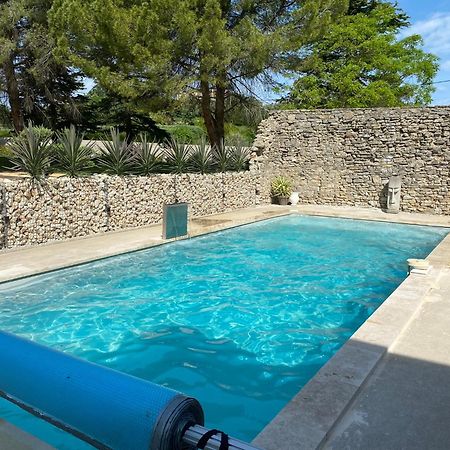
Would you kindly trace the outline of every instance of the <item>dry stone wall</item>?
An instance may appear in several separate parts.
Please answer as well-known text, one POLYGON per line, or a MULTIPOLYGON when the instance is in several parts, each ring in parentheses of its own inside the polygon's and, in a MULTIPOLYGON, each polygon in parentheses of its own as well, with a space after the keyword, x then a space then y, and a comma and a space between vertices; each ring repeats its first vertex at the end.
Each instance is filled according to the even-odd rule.
POLYGON ((33 186, 28 179, 14 180, 0 180, 0 248, 39 244, 51 241, 83 236, 103 232, 157 223, 162 220, 164 203, 171 203, 177 201, 186 201, 190 203, 190 215, 194 217, 253 206, 258 203, 259 175, 248 172, 206 175, 194 174, 173 175, 157 174, 147 177, 128 176, 124 177, 102 175, 84 178, 51 178, 43 187, 33 186))
POLYGON ((399 174, 403 175, 401 208, 406 211, 450 214, 450 107, 432 107, 428 108, 389 108, 371 109, 274 111, 261 125, 254 145, 258 155, 253 161, 252 170, 262 172, 262 198, 268 201, 270 196, 270 180, 277 175, 286 175, 290 177, 299 191, 301 203, 360 206, 365 207, 386 207, 386 184, 391 175, 399 174))

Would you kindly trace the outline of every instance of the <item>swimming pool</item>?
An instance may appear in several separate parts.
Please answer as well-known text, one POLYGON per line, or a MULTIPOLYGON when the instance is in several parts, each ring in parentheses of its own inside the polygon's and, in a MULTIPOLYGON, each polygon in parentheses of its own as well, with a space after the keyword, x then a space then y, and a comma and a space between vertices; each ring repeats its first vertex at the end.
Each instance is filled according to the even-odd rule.
MULTIPOLYGON (((350 220, 290 216, 262 222, 55 272, 0 285, 0 328, 93 361, 182 391, 199 399, 205 409, 207 425, 220 428, 241 439, 251 440, 339 348, 398 285, 406 275, 406 258, 425 257, 449 231, 444 229, 350 220)), ((61 449, 83 449, 80 443, 1 400, 0 415, 61 449)))

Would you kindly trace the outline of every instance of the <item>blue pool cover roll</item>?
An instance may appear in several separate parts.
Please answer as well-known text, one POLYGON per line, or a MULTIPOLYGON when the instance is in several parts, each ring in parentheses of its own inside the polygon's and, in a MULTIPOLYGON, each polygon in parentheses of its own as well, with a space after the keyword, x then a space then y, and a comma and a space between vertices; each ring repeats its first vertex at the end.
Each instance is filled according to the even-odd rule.
POLYGON ((174 450, 182 447, 181 438, 186 427, 190 424, 203 425, 203 410, 198 402, 175 391, 68 355, 5 332, 0 331, 0 395, 86 441, 97 448, 120 450, 174 450))

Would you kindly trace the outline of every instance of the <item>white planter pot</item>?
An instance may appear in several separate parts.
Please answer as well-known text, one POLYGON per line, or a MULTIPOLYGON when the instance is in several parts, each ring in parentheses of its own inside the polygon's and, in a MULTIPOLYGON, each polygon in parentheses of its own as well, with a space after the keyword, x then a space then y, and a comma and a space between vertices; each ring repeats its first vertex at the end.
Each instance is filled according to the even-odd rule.
POLYGON ((292 192, 291 196, 289 198, 289 202, 294 206, 298 204, 299 200, 299 193, 297 192, 292 192))

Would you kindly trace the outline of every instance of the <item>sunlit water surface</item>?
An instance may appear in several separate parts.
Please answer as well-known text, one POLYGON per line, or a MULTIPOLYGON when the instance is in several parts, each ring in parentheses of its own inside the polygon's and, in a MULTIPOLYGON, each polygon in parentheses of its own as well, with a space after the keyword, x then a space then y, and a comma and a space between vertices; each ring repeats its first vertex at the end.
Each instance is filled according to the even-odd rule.
MULTIPOLYGON (((449 230, 443 229, 350 220, 289 216, 162 246, 15 282, 0 284, 0 328, 103 365, 174 388, 199 399, 205 410, 207 425, 222 429, 238 438, 251 440, 339 348, 406 277, 406 258, 427 256, 449 230)), ((60 449, 82 449, 84 444, 0 400, 0 416, 29 431, 60 449)))

